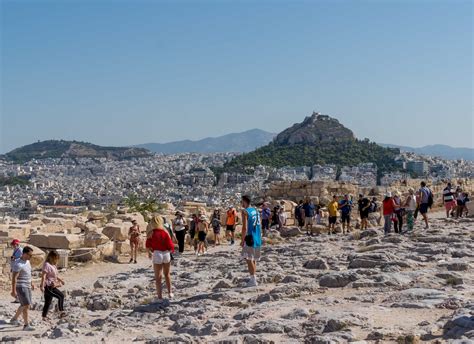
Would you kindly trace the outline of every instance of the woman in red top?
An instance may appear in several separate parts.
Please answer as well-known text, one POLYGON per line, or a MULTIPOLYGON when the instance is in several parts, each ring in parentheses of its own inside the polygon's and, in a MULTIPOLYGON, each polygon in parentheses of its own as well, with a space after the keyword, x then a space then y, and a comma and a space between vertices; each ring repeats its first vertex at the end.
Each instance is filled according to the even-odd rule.
POLYGON ((174 245, 168 232, 164 228, 162 216, 154 216, 150 222, 149 227, 151 229, 147 234, 146 247, 150 258, 152 258, 154 269, 157 294, 158 299, 162 300, 162 274, 164 274, 169 297, 172 298, 171 286, 170 267, 171 257, 170 253, 174 253, 174 245))
POLYGON ((391 232, 391 228, 392 218, 396 205, 392 197, 392 196, 391 192, 388 192, 385 196, 382 208, 384 220, 384 231, 385 235, 386 235, 391 232))

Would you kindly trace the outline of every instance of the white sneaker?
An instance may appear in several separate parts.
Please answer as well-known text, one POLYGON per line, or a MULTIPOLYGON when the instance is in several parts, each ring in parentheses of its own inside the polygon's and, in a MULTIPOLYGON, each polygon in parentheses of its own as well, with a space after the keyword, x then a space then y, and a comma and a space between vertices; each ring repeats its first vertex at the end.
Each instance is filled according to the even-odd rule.
POLYGON ((35 328, 30 325, 25 325, 23 328, 24 331, 35 331, 35 328))
POLYGON ((251 277, 247 283, 246 287, 257 287, 258 285, 257 281, 255 277, 251 277))
POLYGON ((9 325, 15 326, 19 326, 22 324, 17 320, 12 319, 9 321, 9 325))

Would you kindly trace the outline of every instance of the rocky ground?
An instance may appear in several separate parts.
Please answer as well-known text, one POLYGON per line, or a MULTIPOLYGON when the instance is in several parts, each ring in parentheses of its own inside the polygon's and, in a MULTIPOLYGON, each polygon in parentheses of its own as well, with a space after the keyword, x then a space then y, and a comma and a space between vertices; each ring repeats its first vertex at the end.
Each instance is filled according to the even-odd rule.
POLYGON ((34 292, 35 309, 31 312, 36 324, 36 331, 28 333, 6 324, 17 305, 12 304, 7 292, 0 294, 0 341, 36 342, 47 343, 54 340, 66 343, 100 342, 191 343, 333 343, 359 342, 400 343, 433 342, 474 343, 474 219, 448 220, 437 216, 430 230, 423 230, 420 223, 413 234, 383 236, 382 231, 373 229, 348 235, 309 237, 299 235, 280 240, 278 233, 273 232, 271 243, 264 247, 258 275, 259 287, 245 290, 246 269, 239 257, 239 247, 225 245, 209 250, 209 254, 197 258, 189 252, 173 262, 172 275, 175 299, 154 303, 154 282, 150 262, 144 255, 136 265, 109 263, 90 264, 65 271, 68 318, 47 323, 40 322, 42 302, 40 291, 34 292))

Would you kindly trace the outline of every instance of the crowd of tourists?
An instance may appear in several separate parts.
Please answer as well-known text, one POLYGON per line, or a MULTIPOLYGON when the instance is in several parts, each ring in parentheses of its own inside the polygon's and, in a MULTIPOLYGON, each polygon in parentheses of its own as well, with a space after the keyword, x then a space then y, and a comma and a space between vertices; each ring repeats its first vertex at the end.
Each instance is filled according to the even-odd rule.
MULTIPOLYGON (((247 287, 257 287, 257 262, 261 256, 262 236, 266 235, 271 228, 280 229, 286 225, 288 220, 283 202, 271 208, 271 204, 266 202, 259 208, 252 206, 250 196, 242 196, 239 212, 230 204, 222 217, 220 208, 215 208, 210 218, 206 214, 200 213, 192 214, 190 220, 186 220, 184 213, 178 210, 170 224, 166 218, 159 215, 153 216, 147 227, 145 246, 154 270, 157 300, 163 300, 162 281, 164 275, 168 299, 173 297, 171 278, 171 262, 184 253, 187 239, 196 256, 206 255, 209 247, 208 234, 211 230, 214 237, 214 246, 221 245, 220 237, 221 227, 225 227, 226 237, 229 245, 234 245, 237 238, 235 234, 237 224, 242 223, 240 240, 241 258, 245 260, 249 275, 247 287)), ((434 202, 433 192, 422 181, 418 190, 410 188, 405 196, 396 190, 386 193, 380 207, 375 197, 370 198, 360 193, 357 203, 349 194, 338 198, 335 194, 327 205, 315 204, 310 198, 299 201, 294 211, 294 218, 297 226, 311 236, 315 227, 316 235, 321 235, 320 230, 326 226, 328 235, 336 235, 336 225, 339 218, 343 235, 352 230, 354 208, 357 208, 361 230, 368 228, 370 213, 380 214, 379 221, 384 220, 384 234, 390 234, 393 225, 395 233, 401 234, 412 231, 417 217, 421 215, 425 228, 429 228, 428 213, 434 202)), ((24 330, 34 330, 29 321, 28 311, 32 303, 32 291, 34 287, 32 281, 30 260, 34 251, 30 246, 21 247, 19 240, 14 240, 10 243, 13 249, 11 260, 12 282, 11 296, 21 305, 9 323, 13 325, 20 325, 19 319, 22 315, 24 330)), ((43 265, 39 287, 44 296, 44 303, 42 315, 44 321, 49 321, 48 314, 53 298, 58 300, 59 317, 64 317, 64 293, 59 289, 66 284, 59 276, 58 271, 59 254, 54 250, 49 252, 43 265)), ((467 215, 468 194, 459 187, 453 188, 449 182, 442 194, 447 217, 461 217, 467 215)), ((137 263, 137 256, 141 243, 142 230, 134 220, 129 230, 129 238, 131 249, 130 263, 137 263)))

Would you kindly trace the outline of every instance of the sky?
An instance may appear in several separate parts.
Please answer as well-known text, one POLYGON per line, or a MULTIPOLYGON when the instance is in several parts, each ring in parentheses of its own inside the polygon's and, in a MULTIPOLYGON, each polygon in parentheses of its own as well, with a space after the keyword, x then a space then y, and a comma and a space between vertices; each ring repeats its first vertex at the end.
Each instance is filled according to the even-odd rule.
POLYGON ((195 139, 258 128, 277 133, 316 111, 333 116, 353 131, 358 138, 368 138, 372 141, 418 147, 434 143, 462 147, 473 147, 473 2, 457 0, 305 1, 251 1, 235 0, 153 1, 71 0, 43 1, 1 0, 0 154, 41 139, 74 139, 102 145, 124 146, 143 143, 195 139))

